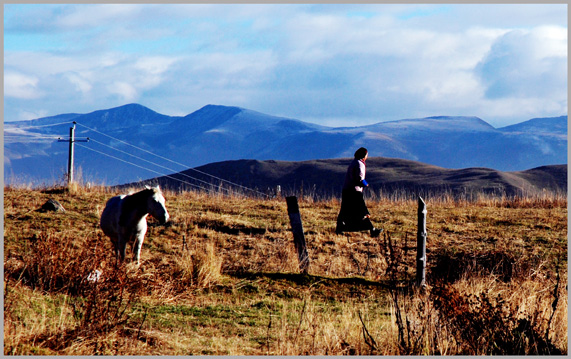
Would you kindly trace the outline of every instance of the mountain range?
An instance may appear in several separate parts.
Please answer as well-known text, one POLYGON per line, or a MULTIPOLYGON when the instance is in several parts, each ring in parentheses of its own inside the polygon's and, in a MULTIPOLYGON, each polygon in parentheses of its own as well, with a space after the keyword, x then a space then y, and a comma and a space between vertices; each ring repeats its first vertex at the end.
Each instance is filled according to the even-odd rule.
POLYGON ((76 178, 105 185, 123 184, 180 172, 192 168, 216 162, 246 159, 258 160, 295 161, 348 158, 361 146, 368 148, 370 156, 410 160, 450 169, 481 167, 504 171, 521 171, 542 166, 567 163, 567 116, 534 119, 502 128, 495 128, 480 118, 443 116, 393 121, 355 127, 326 127, 294 119, 273 116, 238 107, 208 105, 186 116, 166 116, 136 103, 84 114, 64 114, 27 121, 4 122, 4 169, 6 183, 16 182, 51 183, 63 179, 67 170, 68 143, 57 141, 57 137, 67 141, 73 120, 77 123, 75 133, 78 139, 90 138, 89 142, 75 144, 76 178))

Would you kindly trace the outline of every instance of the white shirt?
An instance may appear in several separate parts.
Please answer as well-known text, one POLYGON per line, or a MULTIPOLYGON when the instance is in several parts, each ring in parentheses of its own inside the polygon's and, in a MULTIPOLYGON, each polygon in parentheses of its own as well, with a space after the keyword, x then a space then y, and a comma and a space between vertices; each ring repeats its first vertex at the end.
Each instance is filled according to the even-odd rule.
POLYGON ((362 159, 360 160, 354 159, 348 167, 343 188, 344 189, 353 189, 362 193, 364 186, 362 182, 365 178, 366 171, 366 167, 365 163, 362 159))

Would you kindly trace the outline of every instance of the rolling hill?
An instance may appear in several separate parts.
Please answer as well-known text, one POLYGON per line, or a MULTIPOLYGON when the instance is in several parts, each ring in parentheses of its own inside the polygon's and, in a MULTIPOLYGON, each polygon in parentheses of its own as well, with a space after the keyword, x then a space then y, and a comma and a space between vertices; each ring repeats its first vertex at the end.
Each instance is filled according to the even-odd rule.
MULTIPOLYGON (((425 196, 448 194, 457 197, 465 197, 469 198, 473 195, 488 194, 512 196, 517 195, 534 195, 540 193, 563 194, 567 193, 567 165, 558 165, 544 166, 524 171, 506 172, 485 168, 447 169, 414 161, 380 157, 370 157, 367 161, 367 180, 370 184, 368 191, 382 192, 386 195, 407 196, 418 194, 425 196)), ((351 158, 316 160, 295 162, 270 160, 266 161, 252 160, 227 161, 210 164, 165 177, 159 177, 143 183, 159 184, 164 188, 178 191, 200 187, 207 188, 221 185, 234 191, 241 192, 246 190, 239 187, 229 185, 229 182, 272 195, 279 184, 283 195, 304 193, 311 195, 328 197, 340 195, 347 166, 350 162, 351 158)))

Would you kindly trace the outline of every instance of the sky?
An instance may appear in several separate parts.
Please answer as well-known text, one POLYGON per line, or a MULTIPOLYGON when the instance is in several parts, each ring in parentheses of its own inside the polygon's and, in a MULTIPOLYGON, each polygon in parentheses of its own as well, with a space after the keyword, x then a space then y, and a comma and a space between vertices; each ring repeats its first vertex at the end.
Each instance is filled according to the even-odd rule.
POLYGON ((567 78, 567 4, 189 4, 4 4, 4 121, 26 120, 66 113, 86 113, 136 102, 164 115, 185 116, 208 104, 237 106, 260 112, 334 127, 359 126, 386 121, 434 116, 477 116, 497 128, 535 118, 567 115, 567 78))

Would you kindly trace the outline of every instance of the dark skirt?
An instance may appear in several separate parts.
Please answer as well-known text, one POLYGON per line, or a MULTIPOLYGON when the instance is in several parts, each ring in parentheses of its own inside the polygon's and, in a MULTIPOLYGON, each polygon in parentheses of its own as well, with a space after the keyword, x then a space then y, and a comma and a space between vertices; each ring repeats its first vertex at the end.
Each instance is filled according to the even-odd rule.
POLYGON ((370 230, 374 228, 374 227, 370 219, 364 217, 370 214, 366 206, 362 192, 348 189, 342 191, 342 199, 341 208, 337 220, 337 232, 370 230))

